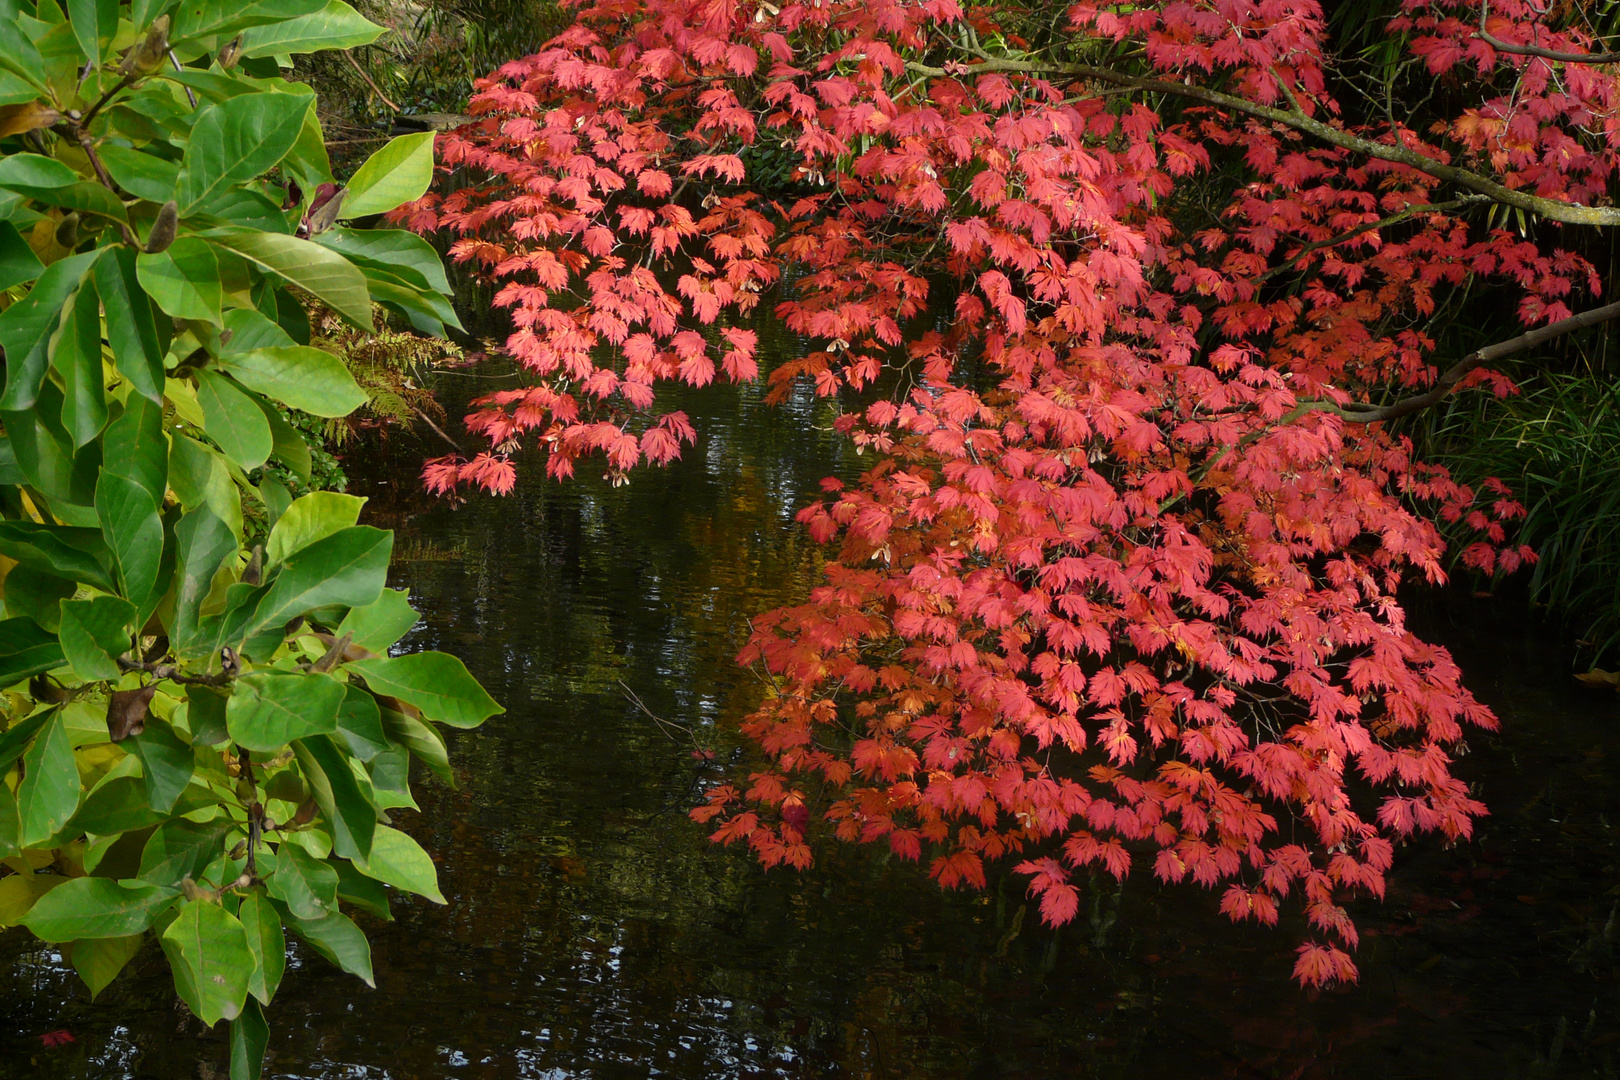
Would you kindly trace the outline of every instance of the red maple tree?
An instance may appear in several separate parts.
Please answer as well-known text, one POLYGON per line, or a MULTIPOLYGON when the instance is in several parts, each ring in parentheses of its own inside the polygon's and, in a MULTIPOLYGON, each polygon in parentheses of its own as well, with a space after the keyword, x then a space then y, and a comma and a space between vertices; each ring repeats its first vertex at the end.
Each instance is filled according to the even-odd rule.
POLYGON ((532 375, 529 386, 484 397, 466 422, 492 445, 474 459, 429 462, 428 486, 511 488, 513 448, 538 443, 556 477, 599 454, 612 473, 673 459, 695 435, 684 414, 656 410, 656 384, 757 378, 752 310, 778 288, 777 316, 812 346, 768 374, 778 397, 800 379, 852 403, 838 423, 873 464, 855 485, 832 482, 799 519, 836 553, 806 603, 760 615, 742 659, 769 670, 776 688, 743 726, 765 758, 746 783, 718 785, 693 815, 771 864, 808 865, 811 821, 928 864, 942 887, 983 886, 986 860, 1015 860, 1051 924, 1075 917, 1078 872, 1124 876, 1143 858, 1160 880, 1218 888, 1227 915, 1274 925, 1284 902, 1300 902, 1311 926, 1294 971, 1308 985, 1355 978, 1346 896, 1382 893, 1396 844, 1420 832, 1462 841, 1485 810, 1451 768, 1468 729, 1495 727, 1446 652, 1411 633, 1395 592, 1406 579, 1443 580, 1442 520, 1477 530, 1461 561, 1482 571, 1511 570, 1531 555, 1506 543, 1504 524, 1522 511, 1502 488, 1473 492, 1421 460, 1388 423, 1462 388, 1513 389, 1493 362, 1620 311, 1620 304, 1571 315, 1601 284, 1571 234, 1620 221, 1607 199, 1620 161, 1620 78, 1572 10, 1547 14, 1523 0, 1409 0, 1387 30, 1450 103, 1418 128, 1391 108, 1333 96, 1346 83, 1314 0, 1169 0, 1125 6, 878 0, 603 0, 581 4, 569 31, 479 83, 472 124, 440 140, 442 163, 475 181, 398 213, 413 228, 458 233, 452 252, 497 278, 515 326, 506 348, 532 375), (1531 331, 1463 358, 1436 355, 1436 304, 1463 288, 1497 290, 1531 331), (786 161, 792 182, 761 193, 750 175, 786 161), (1539 242, 1507 227, 1502 207, 1535 224, 1539 242))

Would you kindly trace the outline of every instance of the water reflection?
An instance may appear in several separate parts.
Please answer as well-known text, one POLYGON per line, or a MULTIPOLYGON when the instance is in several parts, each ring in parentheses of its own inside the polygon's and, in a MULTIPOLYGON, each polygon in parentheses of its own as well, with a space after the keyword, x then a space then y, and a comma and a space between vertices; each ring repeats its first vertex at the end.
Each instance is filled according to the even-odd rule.
MULTIPOLYGON (((739 854, 713 849, 683 815, 707 767, 624 697, 624 683, 657 715, 695 728, 727 758, 739 752, 724 727, 753 703, 758 684, 731 663, 751 613, 803 595, 817 572, 815 548, 788 523, 821 476, 845 468, 820 406, 806 396, 773 413, 749 390, 686 394, 703 440, 680 465, 616 489, 590 477, 559 488, 532 471, 513 497, 452 508, 418 496, 412 469, 424 450, 403 442, 352 466, 372 522, 401 531, 396 584, 410 587, 424 618, 409 643, 459 653, 511 711, 486 729, 454 738, 458 790, 422 781, 423 813, 403 820, 439 861, 448 907, 403 898, 393 925, 370 921, 379 987, 373 993, 312 956, 295 956, 272 1016, 273 1077, 336 1080, 438 1078, 850 1078, 1614 1076, 1620 1033, 1612 947, 1620 874, 1615 762, 1620 760, 1616 699, 1573 687, 1558 652, 1464 598, 1428 617, 1508 725, 1460 766, 1494 808, 1478 844, 1446 853, 1429 844, 1403 851, 1386 906, 1364 906, 1360 988, 1308 996, 1290 984, 1287 935, 1232 927, 1211 914, 1214 899, 1194 889, 1159 890, 1145 879, 1095 893, 1082 920, 1058 934, 1039 927, 1015 880, 998 881, 986 895, 941 896, 916 869, 867 852, 827 850, 811 874, 764 873, 739 854)), ((223 1033, 203 1035, 176 1005, 155 947, 93 1006, 59 954, 0 935, 0 1077, 177 1080, 225 1074, 223 1033), (46 1049, 39 1036, 65 1029, 76 1041, 46 1049)))

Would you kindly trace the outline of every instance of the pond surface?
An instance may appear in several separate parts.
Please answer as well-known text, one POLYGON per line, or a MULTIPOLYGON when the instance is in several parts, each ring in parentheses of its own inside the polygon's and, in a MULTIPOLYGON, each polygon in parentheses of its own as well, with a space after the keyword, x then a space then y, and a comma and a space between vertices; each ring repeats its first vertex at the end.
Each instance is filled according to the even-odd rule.
MULTIPOLYGON (((1448 851, 1431 842, 1402 849, 1386 904, 1359 904, 1361 985, 1325 994, 1304 993, 1289 980, 1297 924, 1279 932, 1234 927, 1215 915, 1215 897, 1196 888, 1160 888, 1145 874, 1089 898, 1078 922, 1058 933, 1040 927, 1013 878, 980 895, 942 895, 919 869, 860 850, 822 849, 811 872, 762 871, 739 851, 714 848, 685 815, 700 786, 737 751, 727 727, 756 701, 757 681, 731 662, 752 613, 802 597, 816 576, 816 551, 791 520, 823 474, 851 469, 811 400, 768 411, 749 392, 721 389, 685 396, 702 438, 681 463, 616 489, 591 476, 559 487, 530 470, 514 496, 453 507, 421 497, 414 475, 428 447, 404 436, 348 465, 372 523, 398 529, 396 584, 410 588, 423 618, 407 645, 456 652, 510 712, 451 742, 459 789, 418 780, 423 813, 400 816, 438 861, 447 907, 403 897, 391 925, 361 917, 373 940, 378 986, 372 991, 305 952, 296 957, 273 1008, 270 1077, 331 1080, 729 1078, 1362 1077, 1614 1077, 1620 1061, 1620 1004, 1613 952, 1620 873, 1620 699, 1576 686, 1558 643, 1529 636, 1520 613, 1457 593, 1419 619, 1458 654, 1473 686, 1503 717, 1502 734, 1477 738, 1459 768, 1493 808, 1476 843, 1448 851), (719 749, 720 766, 694 761, 686 732, 655 723, 649 712, 719 749)), ((226 1076, 224 1031, 204 1034, 177 1004, 154 946, 94 1005, 61 957, 14 932, 0 935, 0 1078, 189 1080, 226 1076), (40 1036, 60 1030, 75 1041, 47 1049, 40 1036)))

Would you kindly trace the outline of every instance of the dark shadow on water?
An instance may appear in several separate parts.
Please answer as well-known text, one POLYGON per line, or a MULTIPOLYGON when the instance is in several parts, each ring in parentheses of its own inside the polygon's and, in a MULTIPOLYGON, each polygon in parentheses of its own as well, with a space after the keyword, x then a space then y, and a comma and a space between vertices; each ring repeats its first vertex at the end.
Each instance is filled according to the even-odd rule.
MULTIPOLYGON (((453 738, 459 789, 419 781, 423 812, 399 817, 438 859, 448 907, 401 899, 392 925, 370 920, 379 986, 373 992, 305 952, 295 959, 271 1014, 274 1060, 265 1075, 327 1080, 831 1077, 872 1078, 1223 1077, 1614 1077, 1620 1040, 1613 947, 1620 876, 1620 713, 1614 696, 1585 691, 1570 680, 1563 650, 1487 602, 1449 596, 1415 617, 1459 654, 1472 686, 1502 714, 1504 732, 1477 739, 1459 768, 1493 807, 1478 842, 1448 851, 1430 842, 1403 849, 1387 903, 1360 905, 1362 985, 1316 996, 1290 982, 1292 934, 1233 927, 1214 914, 1215 897, 1196 889, 1159 889, 1143 874, 1120 894, 1100 889, 1061 934, 1040 927, 1013 878, 980 895, 941 895, 918 868, 850 850, 824 849, 811 873, 763 872, 739 852, 715 849, 684 815, 708 769, 624 698, 621 679, 659 716, 690 726, 726 760, 737 748, 725 729, 757 699, 757 682, 731 662, 752 613, 802 596, 816 576, 816 551, 791 520, 823 475, 858 463, 840 460, 825 411, 807 398, 771 413, 749 391, 687 394, 702 439, 681 464, 616 490, 592 476, 558 487, 529 472, 515 496, 452 508, 420 496, 414 475, 423 450, 402 441, 349 465, 372 522, 400 530, 395 584, 409 587, 424 618, 408 644, 457 652, 510 711, 480 731, 453 738)), ((63 959, 12 932, 0 936, 0 1076, 59 1080, 225 1076, 224 1032, 202 1035, 177 1007, 155 947, 93 1006, 63 959), (61 1029, 76 1041, 48 1050, 39 1035, 61 1029)))

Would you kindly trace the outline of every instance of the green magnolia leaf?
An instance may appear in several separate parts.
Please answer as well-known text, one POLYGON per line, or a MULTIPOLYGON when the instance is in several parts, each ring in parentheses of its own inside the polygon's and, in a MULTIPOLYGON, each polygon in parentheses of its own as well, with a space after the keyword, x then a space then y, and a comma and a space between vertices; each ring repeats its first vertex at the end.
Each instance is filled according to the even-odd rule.
POLYGON ((278 848, 274 866, 266 881, 269 895, 283 902, 294 917, 307 920, 319 920, 337 910, 338 871, 324 861, 316 858, 296 844, 282 843, 278 848))
POLYGON ((336 492, 316 491, 301 497, 291 504, 271 530, 265 545, 264 560, 268 567, 285 561, 291 555, 317 541, 356 524, 366 499, 336 492))
MULTIPOLYGON (((342 253, 355 263, 390 272, 421 289, 447 295, 452 292, 441 259, 431 245, 421 237, 405 230, 389 229, 354 229, 335 227, 319 234, 317 242, 342 253)), ((346 197, 345 210, 350 205, 346 197)))
POLYGON ((345 695, 345 686, 329 676, 317 673, 287 673, 262 670, 238 678, 227 707, 226 722, 232 739, 243 749, 277 753, 294 740, 337 731, 337 714, 345 695))
POLYGON ((55 715, 59 711, 59 707, 53 707, 36 712, 15 723, 0 736, 0 775, 4 774, 23 755, 34 737, 55 715))
POLYGON ((446 784, 453 788, 455 784, 454 776, 449 767, 447 748, 441 736, 431 725, 399 711, 385 708, 382 713, 384 727, 391 741, 404 746, 446 784))
POLYGON ((267 522, 272 529, 291 505, 293 497, 286 487, 273 477, 266 475, 261 478, 257 488, 264 507, 267 522))
POLYGON ((302 96, 270 92, 239 95, 203 109, 197 116, 178 175, 177 196, 181 217, 188 216, 215 194, 260 176, 281 161, 296 141, 311 100, 302 96))
POLYGON ((41 74, 45 69, 44 61, 32 39, 19 28, 14 16, 0 14, 0 67, 25 82, 47 98, 51 95, 49 89, 41 78, 41 74))
POLYGON ((243 55, 249 58, 308 53, 331 49, 348 49, 369 44, 386 32, 386 28, 371 22, 341 0, 330 0, 321 10, 283 21, 250 29, 243 35, 243 55))
POLYGON ((99 596, 86 600, 67 600, 61 604, 61 626, 59 636, 64 655, 81 681, 117 680, 122 673, 116 661, 131 648, 130 626, 136 615, 135 606, 122 598, 110 596, 99 596))
POLYGON ((347 916, 336 913, 317 920, 288 919, 291 929, 319 953, 341 969, 362 979, 369 986, 375 987, 370 948, 365 936, 347 916))
POLYGON ((410 791, 410 753, 404 746, 390 746, 373 757, 366 765, 372 786, 372 798, 379 809, 386 810, 397 808, 420 809, 410 791))
POLYGON ((165 250, 155 254, 142 253, 135 258, 138 283, 162 311, 175 318, 202 320, 221 326, 223 297, 219 259, 212 245, 194 236, 181 236, 165 250))
POLYGON ((122 775, 106 780, 94 788, 71 819, 72 830, 102 836, 131 831, 155 825, 162 817, 149 806, 143 779, 132 775, 122 775))
MULTIPOLYGON (((341 255, 321 245, 295 237, 240 229, 212 229, 202 234, 212 245, 240 256, 264 271, 315 296, 358 328, 370 332, 372 321, 369 295, 362 272, 341 255)), ((266 393, 271 392, 242 379, 247 384, 266 393)), ((346 415, 320 412, 316 415, 346 415)))
POLYGON ((163 348, 159 342, 151 301, 139 281, 136 252, 121 246, 98 261, 95 267, 95 280, 105 315, 108 341, 112 348, 117 369, 140 394, 161 406, 164 388, 163 348))
POLYGON ((93 278, 86 278, 65 312, 59 333, 52 347, 50 366, 60 379, 64 394, 62 421, 76 450, 96 438, 106 424, 108 418, 101 355, 101 309, 93 278))
POLYGON ((193 748, 178 737, 168 723, 150 717, 141 734, 128 740, 124 744, 141 760, 148 805, 162 815, 171 812, 177 800, 189 785, 195 770, 195 754, 193 748))
POLYGON ((286 466, 294 475, 307 482, 311 474, 313 462, 308 444, 301 433, 289 423, 276 406, 261 396, 255 395, 252 400, 261 410, 270 428, 272 439, 271 457, 286 466))
POLYGON ((350 635, 352 644, 360 648, 379 654, 385 654, 388 648, 397 642, 416 626, 419 616, 409 602, 408 591, 389 589, 384 591, 378 601, 371 605, 351 609, 338 628, 338 636, 350 635))
POLYGON ((458 316, 447 298, 409 283, 398 275, 380 270, 369 264, 362 264, 361 268, 366 277, 368 289, 375 302, 389 306, 405 316, 418 333, 435 337, 444 337, 446 326, 462 329, 458 316))
POLYGON ((198 372, 197 396, 205 417, 204 429, 230 460, 246 471, 258 468, 269 458, 273 445, 269 422, 255 402, 226 376, 205 369, 198 372))
MULTIPOLYGON (((318 110, 312 109, 306 114, 305 125, 294 148, 282 165, 282 170, 293 178, 307 191, 315 191, 321 184, 333 182, 333 173, 326 145, 325 136, 319 119, 318 110)), ((307 338, 300 338, 300 343, 307 343, 307 338)))
POLYGON ((5 611, 14 616, 26 616, 34 620, 43 629, 53 634, 58 632, 60 621, 60 601, 74 596, 78 587, 76 583, 29 567, 24 567, 16 573, 7 575, 4 581, 4 595, 5 611))
POLYGON ((247 639, 315 609, 329 605, 360 606, 374 602, 385 584, 393 534, 366 526, 356 526, 340 530, 289 555, 245 623, 226 630, 231 641, 247 639))
POLYGON ((442 904, 446 902, 438 887, 436 870, 430 856, 409 835, 384 825, 377 825, 369 857, 356 865, 367 875, 397 888, 423 896, 436 903, 442 904))
POLYGON ((154 592, 161 572, 164 543, 162 520, 151 493, 135 481, 110 470, 103 470, 96 487, 95 502, 103 536, 118 569, 124 595, 143 611, 154 592))
POLYGON ((26 241, 10 222, 0 221, 0 291, 38 278, 45 268, 26 241))
POLYGON ((99 66, 118 30, 119 8, 118 0, 67 0, 69 20, 80 47, 81 54, 92 68, 99 66))
POLYGON ((221 365, 241 383, 291 407, 313 415, 333 418, 346 416, 369 400, 364 391, 359 388, 346 365, 337 357, 321 349, 305 346, 281 346, 221 357, 221 365))
POLYGON ((142 933, 118 937, 82 939, 74 942, 68 951, 70 961, 90 991, 92 1001, 115 978, 139 951, 144 939, 142 933))
POLYGON ((187 902, 181 909, 180 914, 162 935, 161 942, 175 976, 176 989, 195 1015, 210 1027, 221 1019, 231 1020, 240 1015, 248 992, 248 981, 255 962, 246 931, 238 919, 218 905, 201 900, 187 902))
POLYGON ((213 227, 246 227, 272 234, 287 235, 292 233, 294 224, 288 220, 289 215, 278 204, 257 191, 246 188, 232 188, 215 194, 200 204, 189 217, 198 228, 213 227))
POLYGON ((20 851, 21 822, 16 799, 9 786, 0 780, 0 859, 11 857, 20 851))
POLYGON ((202 38, 228 38, 240 30, 302 16, 321 8, 325 0, 193 0, 183 0, 175 9, 171 40, 176 43, 187 42, 202 38))
POLYGON ((163 428, 163 405, 138 394, 128 398, 123 409, 109 426, 104 437, 106 457, 104 470, 127 479, 150 495, 154 505, 160 504, 167 493, 167 468, 168 448, 163 428))
POLYGON ((251 997, 245 1003, 240 1015, 230 1022, 230 1041, 231 1047, 230 1080, 261 1080, 263 1060, 268 1043, 269 1029, 260 1004, 251 997))
POLYGON ((338 874, 338 898, 368 913, 386 921, 393 921, 393 916, 390 908, 387 889, 381 882, 366 876, 348 860, 338 860, 332 863, 338 874))
POLYGON ((293 744, 301 768, 331 828, 334 851, 342 857, 362 861, 369 856, 377 823, 377 810, 360 785, 344 754, 328 736, 313 736, 293 744))
POLYGON ((98 147, 98 153, 111 178, 122 188, 134 195, 159 205, 175 198, 179 167, 178 163, 166 160, 153 154, 107 142, 98 147))
POLYGON ((84 517, 73 509, 87 506, 92 502, 96 475, 102 463, 101 443, 91 442, 76 453, 60 421, 64 399, 61 391, 48 379, 37 388, 35 405, 23 411, 0 410, 0 415, 15 462, 26 481, 55 503, 62 519, 84 517))
MULTIPOLYGON (((57 260, 49 266, 24 297, 0 312, 0 346, 6 358, 6 379, 4 391, 0 396, 0 410, 23 411, 35 408, 48 367, 50 343, 70 298, 103 253, 103 248, 57 260)), ((15 442, 17 435, 9 420, 5 426, 15 442)))
POLYGON ((355 173, 348 184, 341 215, 348 219, 383 213, 421 197, 432 181, 435 133, 429 131, 397 137, 375 152, 355 173))
POLYGON ((229 737, 226 718, 228 698, 218 691, 202 686, 189 686, 187 690, 188 711, 187 716, 194 745, 213 746, 226 741, 229 737))
POLYGON ((220 821, 197 823, 181 817, 164 823, 153 832, 143 848, 137 876, 143 881, 160 886, 178 888, 186 877, 200 881, 204 871, 223 851, 227 825, 220 821))
POLYGON ((105 217, 124 222, 129 220, 124 206, 110 190, 99 184, 81 179, 79 174, 58 160, 35 154, 24 153, 8 155, 0 159, 0 189, 15 191, 41 203, 105 217))
POLYGON ((136 882, 122 882, 100 877, 73 878, 36 902, 22 923, 42 941, 57 943, 80 940, 125 937, 141 933, 151 926, 159 914, 178 894, 177 890, 136 882))
POLYGON ((109 554, 98 530, 66 526, 48 525, 25 521, 2 521, 0 525, 0 552, 23 564, 109 592, 116 591, 115 583, 102 560, 109 554))
POLYGON ((397 698, 418 708, 427 718, 460 728, 476 727, 489 717, 505 711, 472 677, 458 658, 440 652, 420 652, 397 657, 384 657, 347 662, 346 668, 362 674, 373 691, 397 698))
POLYGON ((217 452, 184 435, 174 434, 171 439, 169 467, 169 483, 182 506, 189 511, 203 505, 228 528, 232 535, 240 538, 243 526, 240 496, 224 457, 217 452))
MULTIPOLYGON (((31 619, 25 616, 0 620, 0 686, 7 686, 59 666, 66 661, 55 636, 42 629, 31 619)), ((0 737, 0 746, 4 746, 4 739, 0 737)))
POLYGON ((52 874, 15 874, 0 880, 0 928, 18 925, 39 899, 66 881, 64 877, 52 874))
POLYGON ((199 506, 182 516, 175 530, 177 561, 174 614, 169 625, 171 644, 183 658, 194 656, 198 646, 212 652, 211 643, 199 643, 200 605, 209 593, 212 580, 227 557, 237 553, 237 540, 228 527, 206 506, 199 506))
MULTIPOLYGON (((268 901, 263 890, 255 888, 243 898, 237 915, 248 933, 249 946, 254 955, 255 967, 249 981, 250 994, 264 1004, 270 1004, 285 971, 286 949, 280 914, 268 901)), ((328 909, 319 908, 323 914, 328 909)))
MULTIPOLYGON (((28 847, 48 839, 62 830, 78 808, 81 788, 77 766, 61 712, 56 710, 44 724, 23 756, 24 775, 16 793, 21 829, 21 846, 28 847)), ((58 940, 68 940, 87 935, 75 934, 58 940)))
POLYGON ((373 696, 354 684, 346 686, 346 694, 337 716, 338 731, 356 759, 368 763, 378 754, 389 750, 392 746, 382 725, 380 710, 373 696))
POLYGON ((292 346, 297 344, 289 334, 271 318, 257 310, 245 308, 238 308, 226 313, 226 328, 230 333, 230 339, 222 343, 221 355, 228 356, 264 348, 292 346))

